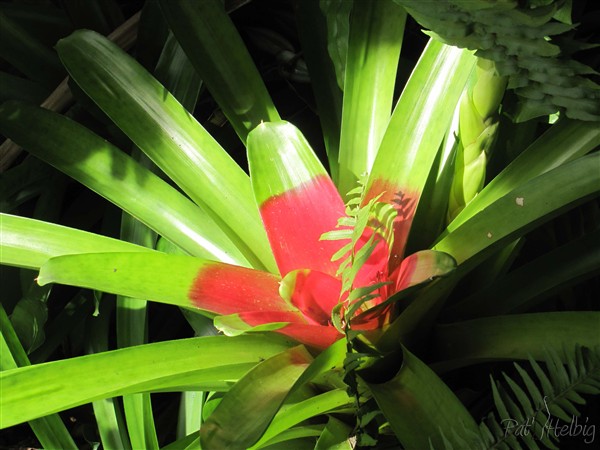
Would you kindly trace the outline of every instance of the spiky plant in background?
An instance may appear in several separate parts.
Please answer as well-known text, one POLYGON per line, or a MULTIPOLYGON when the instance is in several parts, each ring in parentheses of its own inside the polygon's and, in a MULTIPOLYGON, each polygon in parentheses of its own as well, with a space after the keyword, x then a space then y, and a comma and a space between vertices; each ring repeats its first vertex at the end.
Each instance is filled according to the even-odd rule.
POLYGON ((571 10, 574 3, 570 0, 529 0, 525 1, 509 0, 453 0, 445 1, 393 0, 405 7, 410 14, 423 26, 431 31, 426 32, 448 44, 476 50, 476 55, 493 61, 499 75, 508 77, 508 88, 515 91, 520 99, 518 109, 513 113, 516 120, 521 121, 562 111, 570 118, 591 121, 600 121, 600 87, 589 75, 598 75, 594 69, 572 58, 578 52, 594 48, 598 43, 575 39, 572 35, 578 24, 571 21, 571 10))

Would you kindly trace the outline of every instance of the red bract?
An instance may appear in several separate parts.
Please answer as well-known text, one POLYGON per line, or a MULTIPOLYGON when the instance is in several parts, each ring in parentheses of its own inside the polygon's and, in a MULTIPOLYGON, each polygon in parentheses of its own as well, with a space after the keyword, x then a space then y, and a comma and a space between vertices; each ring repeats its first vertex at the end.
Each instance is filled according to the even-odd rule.
MULTIPOLYGON (((235 334, 252 328, 273 329, 300 342, 321 350, 344 336, 332 324, 332 309, 348 295, 342 292, 342 280, 337 274, 339 263, 332 261, 332 257, 346 242, 338 240, 322 240, 321 236, 335 228, 339 218, 345 215, 345 205, 333 182, 298 130, 286 121, 261 125, 248 136, 248 148, 251 178, 254 192, 263 222, 281 277, 261 271, 218 263, 203 265, 189 293, 196 307, 222 315, 215 319, 215 324, 227 334, 235 334)), ((454 261, 447 255, 428 250, 417 253, 403 259, 394 246, 389 252, 387 243, 376 235, 373 252, 361 267, 353 283, 355 288, 368 286, 382 282, 387 283, 378 289, 376 297, 367 303, 368 307, 376 306, 394 293, 447 271, 454 261)), ((401 210, 403 204, 393 201, 398 195, 385 193, 381 198, 388 199, 399 211, 394 228, 403 248, 406 237, 404 223, 412 221, 417 199, 408 210, 401 210)), ((350 328, 366 330, 382 327, 389 321, 388 309, 377 314, 361 316, 361 320, 351 321, 350 328)), ((356 247, 356 252, 367 242, 373 231, 368 226, 356 247)))

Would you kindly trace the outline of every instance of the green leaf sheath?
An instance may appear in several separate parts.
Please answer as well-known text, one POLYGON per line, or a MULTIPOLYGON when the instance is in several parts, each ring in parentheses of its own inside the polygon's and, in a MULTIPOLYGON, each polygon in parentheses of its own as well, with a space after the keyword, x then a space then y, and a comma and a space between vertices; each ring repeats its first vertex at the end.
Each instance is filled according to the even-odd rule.
POLYGON ((492 62, 480 58, 477 62, 477 66, 472 78, 471 84, 461 99, 459 111, 459 139, 455 162, 455 171, 448 206, 448 217, 450 221, 476 196, 483 187, 485 179, 487 162, 496 137, 499 121, 498 112, 506 85, 506 78, 495 75, 495 68, 492 62))
POLYGON ((198 205, 206 207, 207 211, 238 247, 253 255, 251 263, 256 267, 275 271, 275 265, 250 187, 249 178, 203 127, 193 118, 177 100, 140 65, 119 48, 103 37, 90 31, 80 30, 56 44, 60 58, 75 81, 132 140, 146 154, 198 205))
POLYGON ((1 404, 0 428, 4 428, 99 399, 137 392, 186 389, 192 386, 196 389, 207 390, 228 390, 231 383, 236 381, 258 362, 281 352, 291 346, 287 340, 255 335, 232 338, 220 336, 185 339, 149 344, 10 370, 0 373, 0 381, 3 387, 1 404))
POLYGON ((0 214, 0 224, 2 231, 0 239, 0 263, 10 265, 33 269, 38 269, 49 259, 57 256, 73 254, 105 252, 153 252, 150 249, 115 239, 42 221, 5 214, 0 214))
POLYGON ((430 41, 411 76, 395 108, 383 139, 367 184, 367 193, 364 203, 382 193, 381 201, 392 203, 398 200, 399 215, 395 223, 395 239, 392 253, 391 268, 396 267, 402 259, 408 234, 416 208, 438 151, 451 120, 453 112, 475 63, 475 59, 469 52, 446 46, 434 41, 430 41))
POLYGON ((280 353, 259 364, 234 385, 225 395, 215 410, 202 425, 200 431, 201 444, 203 448, 234 449, 246 449, 258 441, 295 382, 305 370, 313 359, 303 346, 298 346, 280 353))
POLYGON ((479 435, 477 425, 470 414, 448 386, 424 363, 405 349, 403 349, 403 364, 397 375, 390 381, 381 384, 367 383, 370 390, 397 437, 405 448, 424 449, 432 443, 434 448, 441 448, 443 436, 454 442, 458 434, 469 443, 469 434, 479 435))
POLYGON ((342 196, 353 189, 363 173, 370 172, 383 136, 390 120, 398 61, 402 44, 406 14, 404 10, 390 0, 379 0, 372 2, 359 1, 354 3, 350 21, 350 29, 343 90, 344 90, 339 159, 339 173, 338 188, 342 196))
POLYGON ((126 211, 189 252, 195 255, 245 265, 249 264, 231 241, 203 211, 157 176, 122 152, 84 127, 60 115, 41 108, 9 101, 0 107, 0 127, 5 134, 37 156, 61 170, 110 200, 126 211), (37 133, 31 133, 31 128, 37 128, 37 133))
POLYGON ((161 0, 160 5, 168 24, 212 95, 244 143, 248 133, 262 121, 270 121, 281 120, 275 108, 257 69, 240 36, 220 0, 205 0, 197 2, 184 0, 161 0))
POLYGON ((600 153, 595 153, 578 159, 537 177, 512 190, 441 239, 433 248, 450 254, 461 264, 474 257, 497 242, 513 239, 531 229, 540 223, 550 219, 575 204, 598 195, 600 191, 600 181, 597 174, 600 169, 600 153))

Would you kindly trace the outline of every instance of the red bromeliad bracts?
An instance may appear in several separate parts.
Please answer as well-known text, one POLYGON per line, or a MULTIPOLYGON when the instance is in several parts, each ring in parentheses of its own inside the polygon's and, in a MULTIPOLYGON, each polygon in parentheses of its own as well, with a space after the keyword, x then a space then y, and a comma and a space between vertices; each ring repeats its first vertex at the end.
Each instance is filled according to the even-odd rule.
MULTIPOLYGON (((333 182, 298 130, 286 121, 259 125, 248 137, 248 154, 252 185, 261 216, 281 277, 266 272, 219 263, 208 263, 203 265, 188 294, 197 307, 220 315, 215 320, 216 326, 228 335, 269 324, 277 324, 269 328, 313 347, 325 348, 344 336, 332 324, 332 310, 347 294, 342 295, 342 280, 336 274, 340 265, 331 258, 345 243, 338 240, 322 240, 320 236, 336 227, 339 218, 345 215, 345 205, 333 182)), ((377 305, 394 293, 449 271, 455 263, 449 255, 427 250, 403 258, 404 245, 419 195, 406 199, 397 187, 384 180, 377 180, 371 184, 367 199, 382 194, 379 200, 393 204, 398 213, 394 223, 394 245, 389 249, 383 239, 376 237, 374 250, 358 272, 352 285, 356 288, 385 282, 369 305, 377 305)), ((385 312, 350 323, 352 328, 369 330, 382 327, 389 322, 389 307, 385 312)), ((361 247, 374 230, 366 227, 364 237, 356 246, 361 247)))

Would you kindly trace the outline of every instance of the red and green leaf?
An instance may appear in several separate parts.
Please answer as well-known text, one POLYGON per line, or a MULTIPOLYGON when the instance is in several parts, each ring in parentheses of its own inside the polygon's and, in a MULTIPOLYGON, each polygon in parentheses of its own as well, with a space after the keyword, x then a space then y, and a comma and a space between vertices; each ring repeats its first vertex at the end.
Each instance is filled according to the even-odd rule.
POLYGON ((396 205, 399 213, 394 226, 395 236, 389 267, 391 272, 400 266, 414 214, 439 147, 446 133, 454 110, 476 59, 469 52, 450 47, 430 40, 394 110, 390 123, 384 136, 367 185, 367 192, 363 204, 382 193, 381 201, 396 205))
POLYGON ((195 307, 215 314, 230 314, 246 311, 288 311, 293 309, 281 299, 278 292, 280 278, 269 273, 200 259, 187 256, 162 254, 158 253, 96 253, 64 256, 51 259, 41 267, 38 283, 42 285, 53 282, 94 289, 110 293, 187 307, 195 307))
POLYGON ((311 269, 334 275, 337 270, 337 264, 331 261, 331 257, 340 247, 339 243, 319 240, 322 234, 335 228, 338 219, 344 215, 344 204, 332 181, 306 140, 297 128, 285 121, 270 123, 262 123, 248 135, 248 156, 253 189, 277 264, 282 275, 296 269, 311 269))

